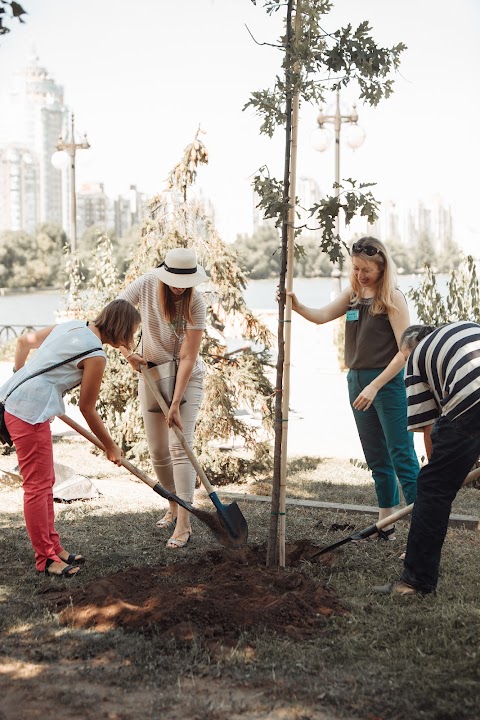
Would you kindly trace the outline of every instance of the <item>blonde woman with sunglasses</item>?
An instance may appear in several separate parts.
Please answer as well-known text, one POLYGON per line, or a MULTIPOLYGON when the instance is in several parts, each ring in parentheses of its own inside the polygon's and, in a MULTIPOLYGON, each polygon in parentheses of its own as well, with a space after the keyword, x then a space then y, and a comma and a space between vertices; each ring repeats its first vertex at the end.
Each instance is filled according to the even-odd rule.
MULTIPOLYGON (((405 360, 399 349, 400 338, 409 324, 409 315, 405 297, 396 286, 396 268, 383 243, 373 237, 363 237, 352 245, 350 283, 334 301, 321 308, 310 308, 301 304, 295 294, 291 293, 293 310, 310 322, 323 324, 345 316, 345 364, 349 369, 347 377, 350 401, 366 460, 374 480, 379 509, 379 520, 388 517, 400 502, 399 482, 407 505, 415 501, 416 493, 416 482, 419 466, 412 435, 407 429, 407 404, 403 373, 405 360)), ((379 540, 394 540, 394 525, 379 531, 379 540)))

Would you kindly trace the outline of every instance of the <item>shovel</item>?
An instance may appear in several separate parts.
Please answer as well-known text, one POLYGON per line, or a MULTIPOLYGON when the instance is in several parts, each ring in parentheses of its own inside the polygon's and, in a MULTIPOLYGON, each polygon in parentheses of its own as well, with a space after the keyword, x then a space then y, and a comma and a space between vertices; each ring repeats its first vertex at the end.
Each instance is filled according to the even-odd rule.
MULTIPOLYGON (((122 466, 150 487, 158 494, 164 498, 175 502, 206 524, 222 545, 226 547, 236 547, 243 546, 244 542, 243 539, 233 541, 230 536, 226 533, 223 525, 218 520, 217 516, 212 513, 200 510, 194 507, 189 503, 163 488, 158 482, 152 479, 123 457, 120 460, 122 466)), ((60 419, 65 423, 100 449, 105 451, 103 444, 99 441, 97 437, 66 415, 60 416, 60 419)))
MULTIPOLYGON (((415 503, 412 503, 372 525, 362 530, 357 531, 351 535, 339 541, 310 555, 309 560, 326 553, 330 552, 339 547, 349 542, 361 540, 365 539, 376 533, 386 526, 394 523, 412 512, 415 503)), ((480 468, 469 472, 462 485, 465 485, 480 477, 480 468)))
MULTIPOLYGON (((239 545, 246 544, 248 536, 248 525, 237 503, 234 502, 226 506, 222 504, 198 461, 187 442, 185 437, 180 429, 177 425, 173 424, 173 429, 175 433, 191 462, 217 511, 217 515, 227 534, 234 544, 239 545)), ((154 380, 150 376, 146 367, 142 365, 141 372, 145 381, 151 390, 163 413, 167 418, 169 407, 156 385, 154 380)))

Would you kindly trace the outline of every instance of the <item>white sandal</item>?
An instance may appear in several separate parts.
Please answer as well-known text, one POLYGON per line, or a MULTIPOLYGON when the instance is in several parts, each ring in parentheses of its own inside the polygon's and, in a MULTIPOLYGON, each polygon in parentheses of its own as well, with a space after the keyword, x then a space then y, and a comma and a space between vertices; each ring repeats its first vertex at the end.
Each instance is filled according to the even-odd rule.
POLYGON ((185 547, 189 542, 191 538, 192 532, 191 530, 187 530, 176 537, 172 537, 166 542, 166 547, 170 549, 181 549, 185 547), (186 535, 187 537, 186 541, 178 539, 179 538, 186 535))
POLYGON ((163 528, 171 528, 175 526, 177 519, 173 514, 172 510, 170 508, 166 513, 163 518, 156 522, 156 527, 163 528))

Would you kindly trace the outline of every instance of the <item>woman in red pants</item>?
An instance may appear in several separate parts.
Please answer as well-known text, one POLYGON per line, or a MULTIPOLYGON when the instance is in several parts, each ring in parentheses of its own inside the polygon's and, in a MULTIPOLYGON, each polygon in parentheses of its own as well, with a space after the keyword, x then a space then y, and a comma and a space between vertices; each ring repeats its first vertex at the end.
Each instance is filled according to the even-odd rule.
POLYGON ((24 514, 27 529, 35 554, 37 572, 69 578, 79 573, 78 563, 85 561, 82 556, 67 552, 61 544, 54 522, 53 486, 55 481, 50 421, 54 416, 65 414, 63 395, 80 384, 79 407, 91 430, 104 446, 107 459, 120 466, 122 451, 109 434, 96 409, 96 404, 106 363, 106 355, 101 344, 130 347, 140 320, 139 312, 125 300, 115 300, 105 307, 93 322, 73 320, 20 336, 16 345, 14 376, 0 388, 0 398, 5 400, 5 421, 15 447, 24 488, 24 514), (30 350, 39 348, 36 353, 26 362, 30 350))

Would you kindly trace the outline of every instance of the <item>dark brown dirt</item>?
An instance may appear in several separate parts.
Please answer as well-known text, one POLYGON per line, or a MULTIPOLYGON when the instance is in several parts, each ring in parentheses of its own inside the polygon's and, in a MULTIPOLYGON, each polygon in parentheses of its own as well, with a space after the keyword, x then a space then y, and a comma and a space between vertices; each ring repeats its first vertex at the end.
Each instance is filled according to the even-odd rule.
POLYGON ((208 643, 235 641, 243 630, 268 628, 296 639, 304 639, 321 630, 330 615, 346 613, 332 591, 291 566, 307 559, 317 548, 305 540, 286 547, 286 568, 265 567, 265 547, 247 547, 238 551, 216 549, 193 563, 186 561, 164 566, 133 567, 93 581, 82 589, 67 589, 48 596, 50 608, 60 613, 60 623, 71 627, 88 628, 104 631, 119 627, 127 631, 154 632, 186 643, 201 639, 208 643))

